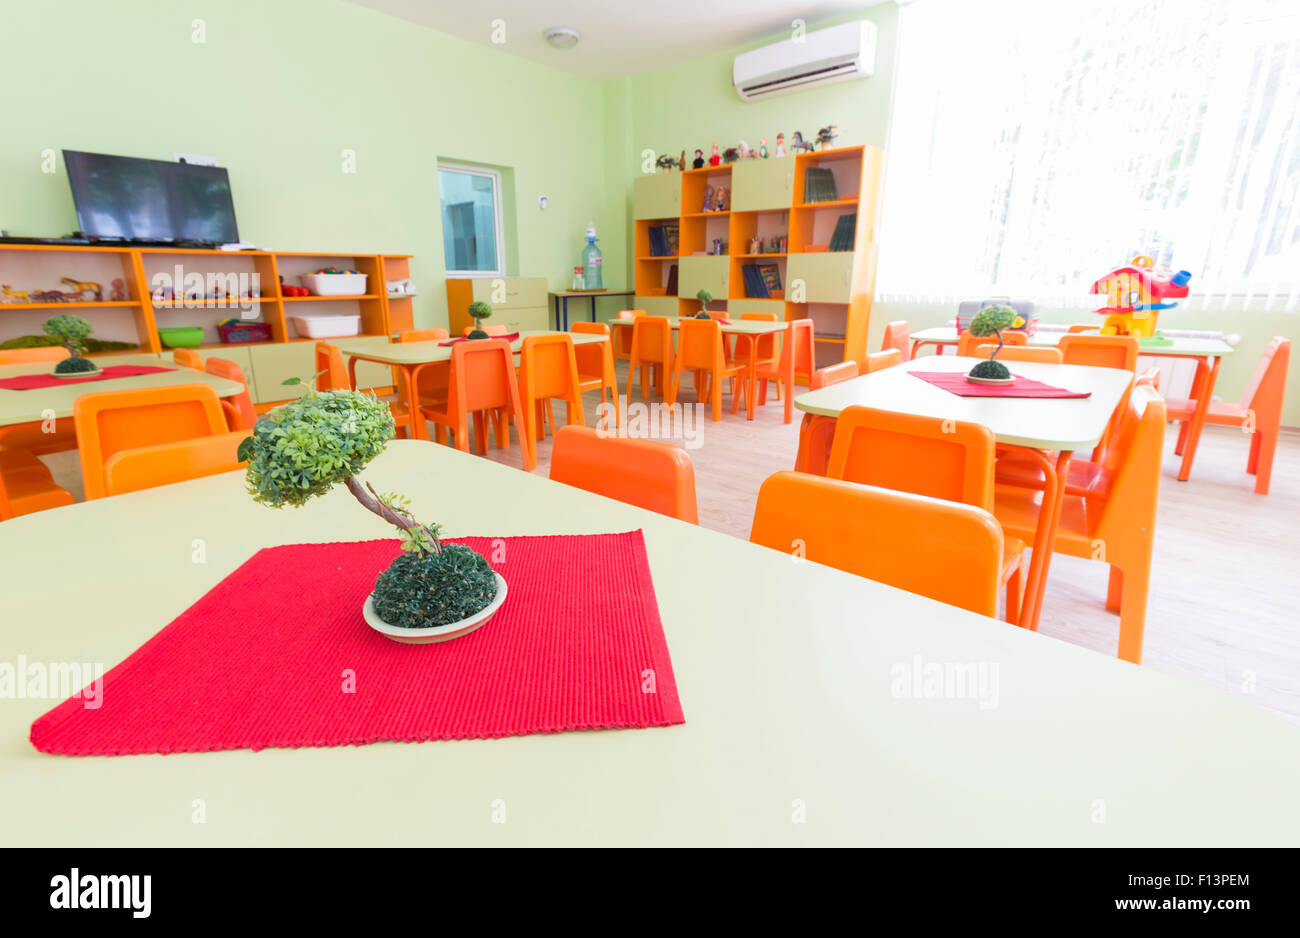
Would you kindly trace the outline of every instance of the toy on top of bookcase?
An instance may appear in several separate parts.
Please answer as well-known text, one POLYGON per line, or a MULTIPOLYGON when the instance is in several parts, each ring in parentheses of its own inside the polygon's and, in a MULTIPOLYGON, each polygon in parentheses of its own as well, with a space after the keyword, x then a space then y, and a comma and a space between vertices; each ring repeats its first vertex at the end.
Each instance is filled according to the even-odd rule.
POLYGON ((785 140, 785 136, 783 132, 779 132, 776 137, 775 155, 777 158, 786 156, 785 140))
POLYGON ((832 124, 819 129, 816 139, 817 143, 821 149, 828 149, 838 135, 838 131, 837 126, 832 124))
POLYGON ((814 149, 814 144, 810 142, 805 142, 800 131, 796 131, 792 137, 791 146, 791 150, 796 154, 803 152, 812 152, 814 149))
POLYGON ((656 165, 665 173, 669 173, 673 168, 685 170, 685 150, 683 150, 678 158, 673 158, 670 154, 664 153, 657 158, 656 165))
POLYGON ((1172 342, 1158 333, 1157 324, 1160 311, 1175 308, 1177 304, 1168 301, 1187 297, 1191 273, 1185 270, 1173 271, 1155 267, 1151 257, 1139 256, 1129 264, 1116 268, 1094 283, 1091 292, 1105 296, 1108 304, 1095 312, 1107 316, 1099 332, 1106 335, 1133 335, 1144 345, 1168 345, 1172 342))
POLYGON ((697 148, 694 152, 694 159, 692 163, 692 169, 700 169, 704 167, 705 163, 702 150, 697 148))

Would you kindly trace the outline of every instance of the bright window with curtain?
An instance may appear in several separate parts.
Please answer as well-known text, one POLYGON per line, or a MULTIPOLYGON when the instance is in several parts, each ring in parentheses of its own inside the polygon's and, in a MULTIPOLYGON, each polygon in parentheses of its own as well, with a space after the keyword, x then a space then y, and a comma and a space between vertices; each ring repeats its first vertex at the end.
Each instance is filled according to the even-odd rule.
POLYGON ((444 259, 447 276, 479 277, 504 276, 504 259, 503 220, 500 173, 491 169, 441 162, 438 169, 438 181, 441 207, 444 247, 444 259))
POLYGON ((1300 2, 1284 0, 916 0, 900 9, 900 46, 887 167, 878 290, 887 299, 928 299, 1011 294, 1082 305, 1093 280, 1138 255, 1150 255, 1157 265, 1192 271, 1192 295, 1243 295, 1276 310, 1296 311, 1300 280, 1300 2))

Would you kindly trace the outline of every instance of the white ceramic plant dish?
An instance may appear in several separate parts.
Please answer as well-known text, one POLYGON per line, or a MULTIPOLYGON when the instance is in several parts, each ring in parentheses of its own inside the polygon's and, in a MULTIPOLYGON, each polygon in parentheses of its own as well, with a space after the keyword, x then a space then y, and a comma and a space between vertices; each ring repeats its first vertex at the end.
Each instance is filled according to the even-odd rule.
POLYGON ((441 626, 426 628, 404 628, 385 622, 374 609, 373 594, 367 597, 363 609, 364 618, 372 628, 394 641, 410 644, 427 644, 447 641, 464 636, 487 624, 503 604, 507 595, 507 582, 494 571, 497 587, 493 600, 482 610, 470 617, 441 626))
POLYGON ((975 377, 968 374, 965 377, 967 381, 975 384, 999 386, 1008 385, 1015 381, 1015 376, 1004 378, 975 377))
POLYGON ((63 379, 85 378, 101 376, 103 372, 99 367, 91 371, 70 372, 62 373, 52 371, 51 374, 54 378, 63 379))

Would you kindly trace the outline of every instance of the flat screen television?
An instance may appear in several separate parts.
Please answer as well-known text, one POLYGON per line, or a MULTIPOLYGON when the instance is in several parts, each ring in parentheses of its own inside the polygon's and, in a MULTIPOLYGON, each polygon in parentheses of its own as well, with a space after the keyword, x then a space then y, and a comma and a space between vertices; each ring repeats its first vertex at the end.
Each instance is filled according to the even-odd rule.
POLYGON ((63 150, 81 233, 88 238, 115 241, 194 242, 220 244, 239 241, 229 178, 225 168, 63 150))

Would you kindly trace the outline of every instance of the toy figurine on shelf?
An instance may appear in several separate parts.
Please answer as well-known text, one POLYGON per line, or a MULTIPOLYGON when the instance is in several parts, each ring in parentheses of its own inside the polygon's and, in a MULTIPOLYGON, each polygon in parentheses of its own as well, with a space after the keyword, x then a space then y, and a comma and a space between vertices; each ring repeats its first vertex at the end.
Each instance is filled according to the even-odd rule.
POLYGON ((818 130, 816 140, 821 149, 827 149, 837 137, 838 133, 836 125, 828 125, 818 130))
POLYGON ((103 302, 103 289, 100 283, 94 282, 82 282, 70 277, 62 277, 60 282, 70 285, 73 289, 68 291, 68 295, 79 294, 78 299, 86 300, 89 293, 96 302, 103 302))
POLYGON ((707 164, 712 167, 716 167, 720 165, 721 161, 718 144, 715 141, 712 145, 712 151, 707 164))
POLYGON ((724 187, 718 187, 715 194, 714 201, 714 206, 713 210, 719 212, 727 210, 728 190, 724 187))
POLYGON ((677 161, 670 155, 665 153, 658 157, 656 164, 665 174, 670 172, 677 165, 677 161))
POLYGON ((714 188, 710 185, 706 185, 704 191, 701 212, 709 212, 713 211, 714 199, 714 188))
POLYGON ((729 164, 735 162, 739 157, 739 152, 737 147, 728 147, 723 152, 722 156, 724 164, 729 164))
POLYGON ((758 152, 759 157, 763 159, 769 159, 769 154, 767 144, 767 138, 763 136, 760 140, 760 144, 758 152))
POLYGON ((746 141, 740 139, 735 150, 737 159, 749 159, 752 151, 751 151, 746 141))
POLYGON ((25 291, 13 290, 10 284, 0 285, 0 291, 8 298, 6 302, 25 303, 31 302, 29 291, 25 291))
POLYGON ((700 169, 704 167, 705 163, 702 150, 697 148, 694 152, 694 159, 692 165, 692 169, 700 169))
POLYGON ((112 282, 112 289, 110 295, 110 300, 116 302, 128 301, 129 297, 123 278, 115 278, 112 282))
POLYGON ((796 154, 803 152, 812 152, 814 148, 813 143, 806 143, 803 139, 800 131, 796 131, 793 136, 791 143, 791 150, 796 154))
POLYGON ((785 141, 785 137, 783 132, 778 132, 776 139, 775 157, 780 158, 786 156, 785 141))
POLYGON ((1144 255, 1136 258, 1128 265, 1117 268, 1094 283, 1090 292, 1106 296, 1107 304, 1096 312, 1107 316, 1099 332, 1105 335, 1135 335, 1141 345, 1154 346, 1173 344, 1156 329, 1159 311, 1174 308, 1178 304, 1164 301, 1188 297, 1191 273, 1185 270, 1173 271, 1155 268, 1153 259, 1144 255))

